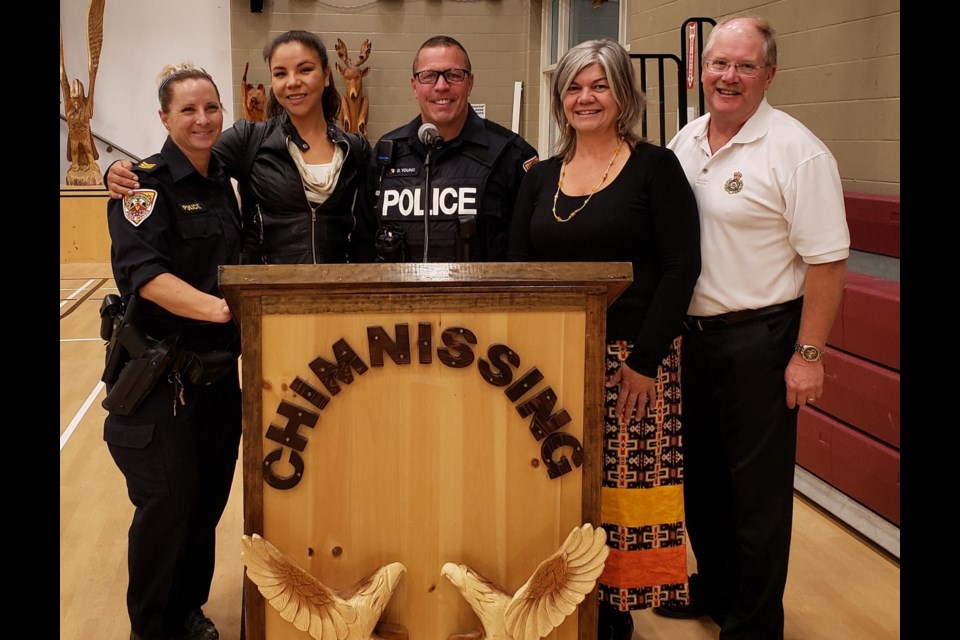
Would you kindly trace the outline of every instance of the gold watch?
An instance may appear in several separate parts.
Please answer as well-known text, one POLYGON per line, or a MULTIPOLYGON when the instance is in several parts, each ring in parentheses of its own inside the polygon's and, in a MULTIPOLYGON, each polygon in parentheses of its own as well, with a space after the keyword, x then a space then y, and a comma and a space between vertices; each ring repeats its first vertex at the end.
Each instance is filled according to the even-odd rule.
POLYGON ((813 363, 814 362, 820 362, 823 358, 823 351, 815 345, 802 344, 797 341, 794 346, 795 352, 799 354, 804 361, 813 363))

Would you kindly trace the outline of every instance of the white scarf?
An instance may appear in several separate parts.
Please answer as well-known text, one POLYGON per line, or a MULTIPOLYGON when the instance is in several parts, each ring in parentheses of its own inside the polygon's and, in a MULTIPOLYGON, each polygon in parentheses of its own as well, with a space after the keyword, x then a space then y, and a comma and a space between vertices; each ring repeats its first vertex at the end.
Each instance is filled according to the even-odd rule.
POLYGON ((298 147, 292 140, 288 139, 288 149, 299 171, 307 199, 310 203, 321 204, 327 200, 336 186, 343 164, 345 156, 340 146, 334 143, 334 153, 324 180, 318 182, 304 159, 298 147))

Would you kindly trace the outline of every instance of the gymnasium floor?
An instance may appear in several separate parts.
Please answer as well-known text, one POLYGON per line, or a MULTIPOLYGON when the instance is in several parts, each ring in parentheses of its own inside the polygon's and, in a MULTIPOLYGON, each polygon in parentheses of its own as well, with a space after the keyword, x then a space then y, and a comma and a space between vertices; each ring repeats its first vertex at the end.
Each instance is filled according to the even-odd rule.
MULTIPOLYGON (((99 337, 99 306, 104 294, 116 292, 108 264, 100 263, 60 264, 60 640, 126 640, 130 633, 124 603, 126 584, 126 531, 133 512, 121 475, 112 462, 101 434, 105 411, 99 406, 104 394, 99 379, 103 362, 103 344, 99 337)), ((846 640, 886 640, 900 637, 900 563, 874 548, 801 497, 796 498, 791 568, 785 599, 787 640, 841 639, 846 640)), ((218 624, 222 640, 239 639, 242 572, 239 560, 242 525, 241 483, 238 472, 231 498, 219 529, 217 572, 205 612, 218 624)), ((673 621, 645 612, 637 614, 635 638, 650 640, 705 640, 717 638, 717 626, 704 621, 673 621)))

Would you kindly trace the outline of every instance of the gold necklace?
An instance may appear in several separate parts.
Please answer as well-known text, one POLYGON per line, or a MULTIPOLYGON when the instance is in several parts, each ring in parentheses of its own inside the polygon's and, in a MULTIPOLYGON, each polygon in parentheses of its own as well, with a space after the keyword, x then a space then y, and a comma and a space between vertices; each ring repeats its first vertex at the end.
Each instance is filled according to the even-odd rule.
POLYGON ((558 199, 562 186, 565 173, 566 161, 562 162, 560 175, 557 188, 553 200, 553 205, 552 210, 553 216, 557 222, 562 223, 571 221, 579 212, 585 208, 593 196, 600 188, 604 183, 610 171, 620 152, 624 138, 619 138, 617 148, 606 169, 599 183, 592 190, 582 205, 571 213, 568 217, 562 218, 557 214, 556 209, 558 199))

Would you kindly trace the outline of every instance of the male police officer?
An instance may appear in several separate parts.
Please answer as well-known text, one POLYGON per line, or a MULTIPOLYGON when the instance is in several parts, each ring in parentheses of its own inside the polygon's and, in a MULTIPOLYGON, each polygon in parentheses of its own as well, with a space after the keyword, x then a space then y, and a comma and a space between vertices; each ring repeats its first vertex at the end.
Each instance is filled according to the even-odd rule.
POLYGON ((386 262, 453 261, 501 261, 506 259, 507 237, 516 194, 527 169, 538 160, 537 152, 518 135, 497 124, 479 117, 467 103, 474 83, 468 53, 458 41, 448 36, 434 36, 423 43, 415 56, 411 85, 420 107, 420 115, 406 125, 383 136, 375 154, 376 205, 371 213, 376 217, 378 259, 386 262), (428 176, 430 189, 425 191, 428 176), (428 224, 424 221, 429 208, 428 224))

